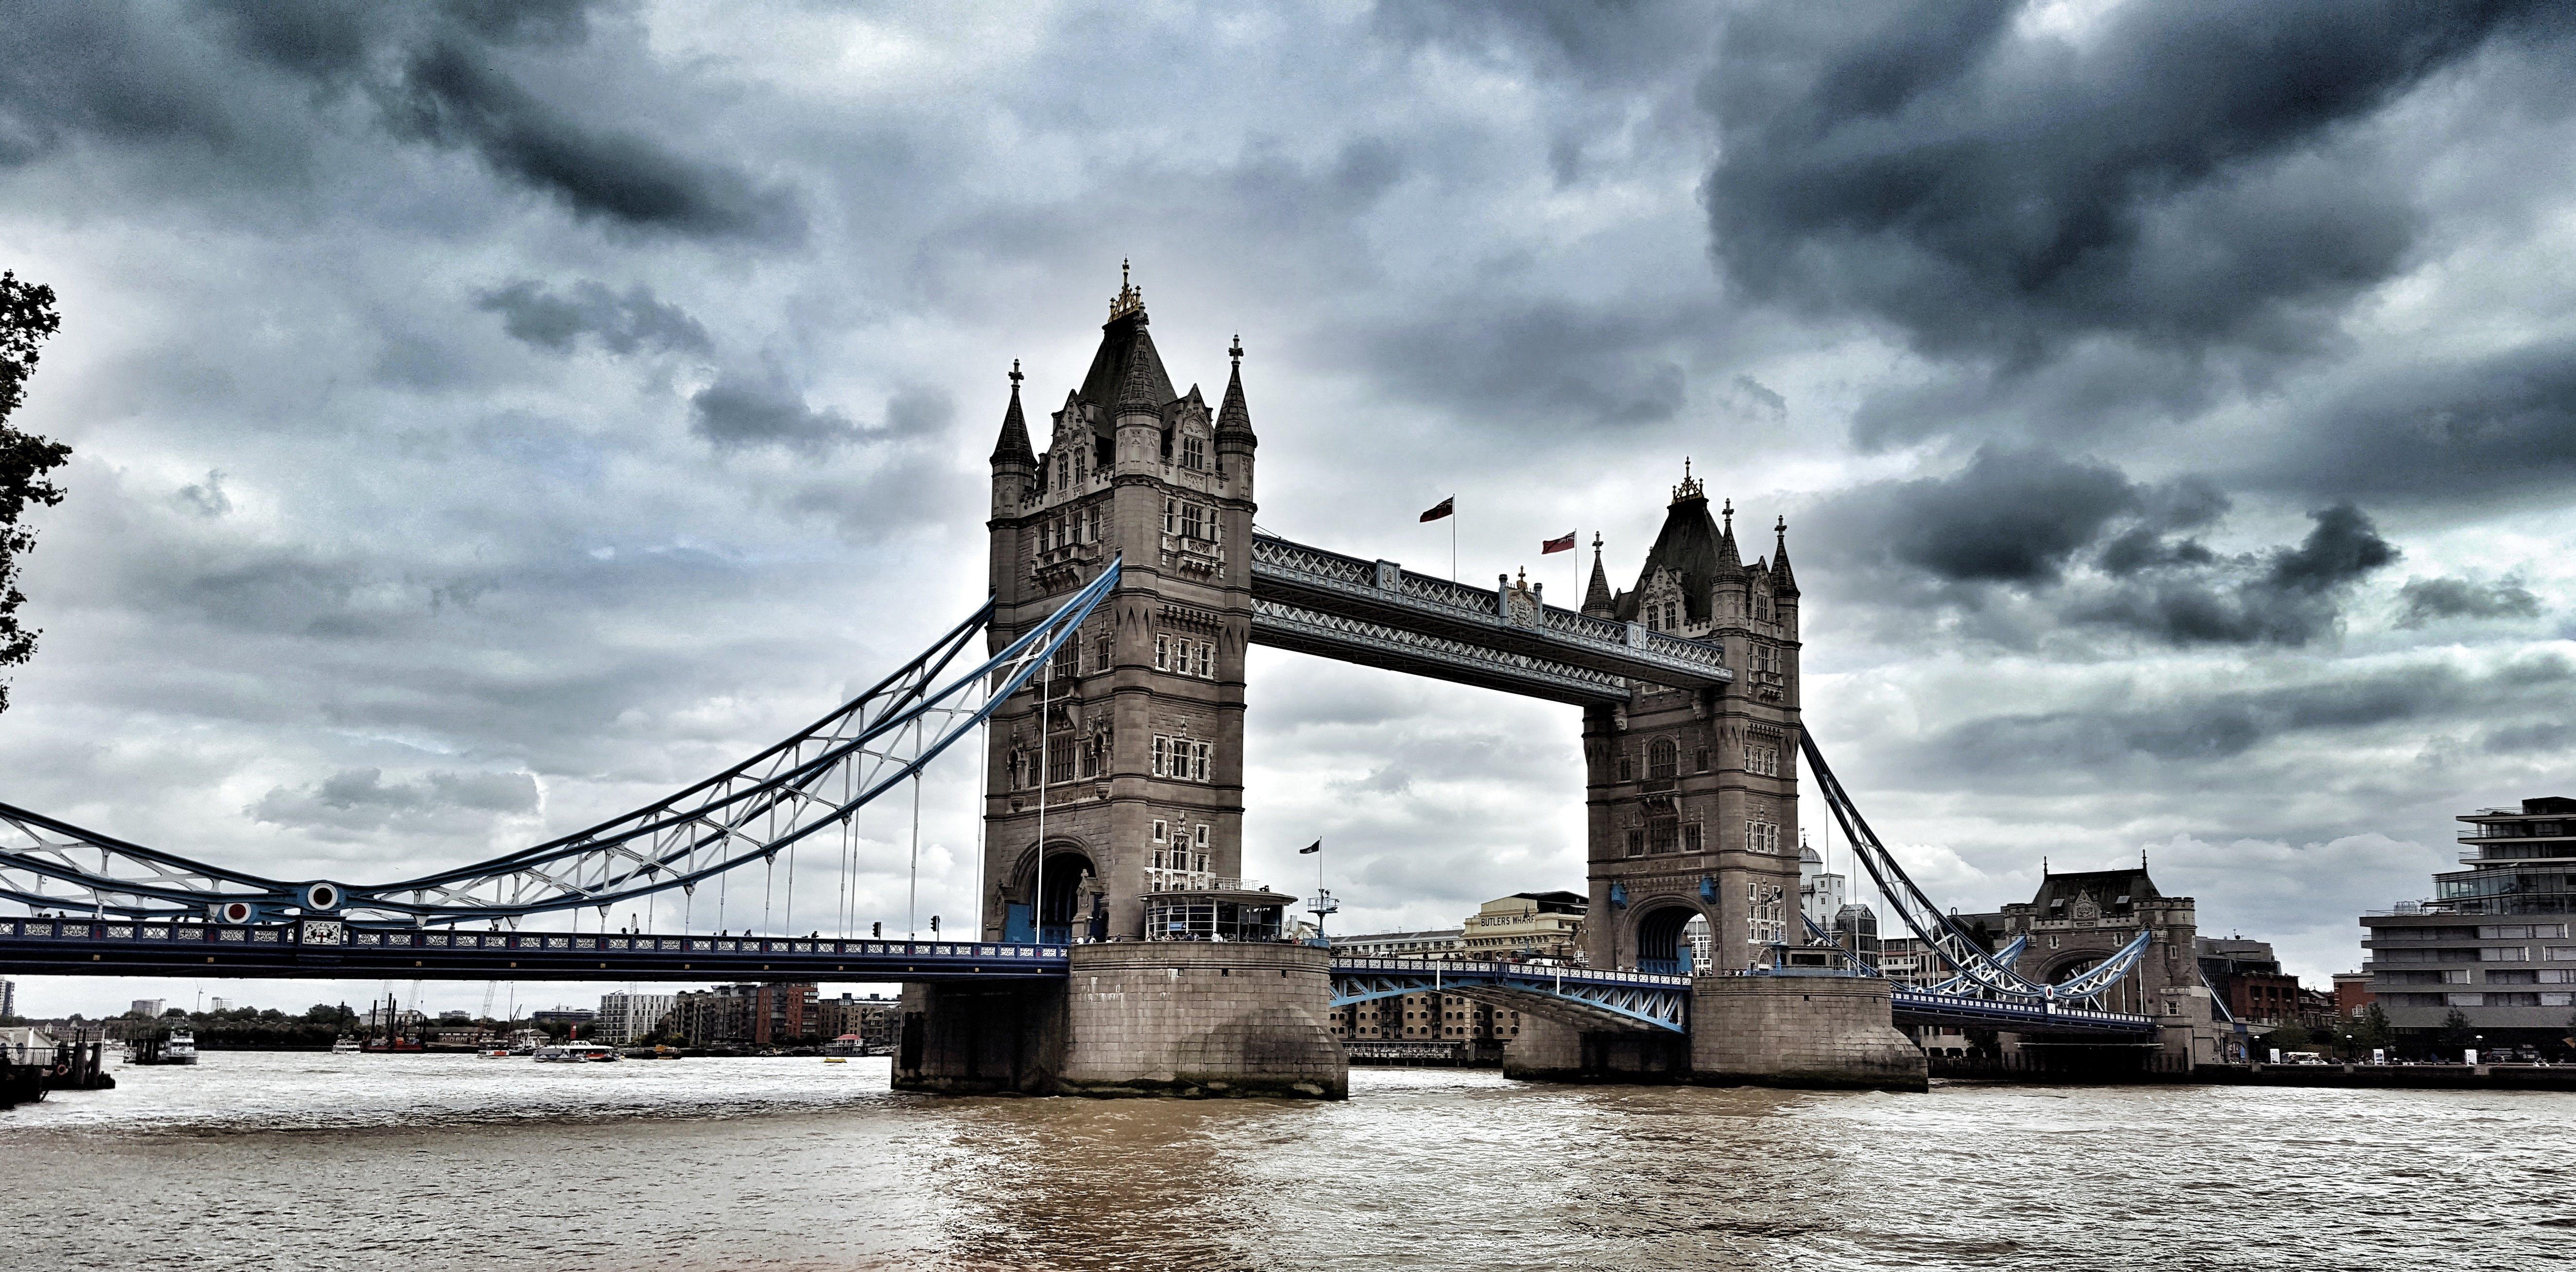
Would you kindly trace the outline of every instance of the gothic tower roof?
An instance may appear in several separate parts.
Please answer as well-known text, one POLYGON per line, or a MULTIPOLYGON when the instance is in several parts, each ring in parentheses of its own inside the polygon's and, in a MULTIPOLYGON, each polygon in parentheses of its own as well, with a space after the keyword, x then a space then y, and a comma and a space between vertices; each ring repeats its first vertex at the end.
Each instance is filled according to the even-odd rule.
POLYGON ((1799 594, 1785 546, 1785 517, 1781 517, 1775 525, 1775 551, 1771 559, 1772 587, 1776 596, 1795 597, 1799 594))
POLYGON ((1216 434, 1219 439, 1238 438, 1248 441, 1255 441, 1240 377, 1240 363, 1243 353, 1238 334, 1229 350, 1233 366, 1216 422, 1216 434))
POLYGON ((1721 528, 1717 548, 1717 572, 1721 577, 1736 578, 1744 576, 1746 572, 1732 528, 1732 508, 1730 499, 1724 502, 1723 511, 1724 521, 1721 528))
POLYGON ((1034 468, 1037 461, 1025 422, 1020 395, 1020 384, 1023 378, 1016 359, 1009 377, 1011 382, 1010 397, 995 450, 989 459, 995 467, 1007 463, 1021 464, 1034 468))
POLYGON ((1116 414, 1123 408, 1141 407, 1158 417, 1178 397, 1148 331, 1149 320, 1138 289, 1126 281, 1122 264, 1122 289, 1112 303, 1110 319, 1103 325, 1103 339, 1076 395, 1097 410, 1097 427, 1103 436, 1114 436, 1116 414))
POLYGON ((1664 524, 1642 568, 1637 588, 1616 598, 1617 618, 1634 621, 1640 608, 1642 592, 1660 567, 1680 576, 1689 622, 1709 621, 1712 591, 1722 565, 1720 536, 1698 480, 1686 474, 1685 480, 1675 490, 1664 524))
POLYGON ((1609 616, 1616 612, 1616 599, 1607 582, 1601 554, 1602 540, 1597 531, 1594 544, 1595 555, 1588 586, 1581 608, 1584 615, 1609 616))

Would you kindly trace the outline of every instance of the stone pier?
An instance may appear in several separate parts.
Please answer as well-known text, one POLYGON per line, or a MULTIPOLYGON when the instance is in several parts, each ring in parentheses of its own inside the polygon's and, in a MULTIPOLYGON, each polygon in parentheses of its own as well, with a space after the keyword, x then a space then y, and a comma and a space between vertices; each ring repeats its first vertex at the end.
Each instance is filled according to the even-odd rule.
POLYGON ((1068 983, 1048 986, 909 985, 904 992, 904 1038, 892 1082, 897 1089, 947 1094, 1051 1094, 1119 1096, 1346 1098, 1347 1062, 1329 1027, 1328 958, 1323 950, 1284 944, 1181 942, 1116 942, 1073 947, 1068 983))
POLYGON ((1886 981, 1836 977, 1704 976, 1694 980, 1688 1037, 1657 1031, 1594 1031, 1523 1015, 1522 1034, 1506 1046, 1505 1076, 1539 1081, 1678 1083, 1920 1091, 1928 1087, 1927 1063, 1922 1051, 1892 1025, 1889 989, 1886 981))

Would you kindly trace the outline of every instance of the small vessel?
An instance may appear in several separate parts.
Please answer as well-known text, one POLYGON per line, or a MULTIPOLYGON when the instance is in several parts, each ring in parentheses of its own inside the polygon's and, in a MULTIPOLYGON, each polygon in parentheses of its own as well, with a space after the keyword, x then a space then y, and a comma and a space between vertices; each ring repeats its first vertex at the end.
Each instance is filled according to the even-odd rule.
POLYGON ((163 1045, 159 1062, 164 1064, 185 1065, 195 1065, 198 1061, 198 1054, 195 1045, 192 1031, 184 1029, 174 1029, 163 1045))
POLYGON ((334 1043, 331 1048, 332 1054, 357 1054, 361 1052, 361 1044, 357 1038, 343 1034, 334 1043))
POLYGON ((616 1051, 598 1043, 570 1042, 537 1048, 534 1058, 539 1063, 592 1063, 617 1061, 621 1058, 616 1051))
POLYGON ((486 1048, 477 1053, 481 1058, 498 1059, 512 1058, 513 1052, 507 1047, 486 1048))
POLYGON ((827 1064, 845 1064, 848 1062, 846 1057, 840 1056, 825 1056, 822 1061, 827 1064))

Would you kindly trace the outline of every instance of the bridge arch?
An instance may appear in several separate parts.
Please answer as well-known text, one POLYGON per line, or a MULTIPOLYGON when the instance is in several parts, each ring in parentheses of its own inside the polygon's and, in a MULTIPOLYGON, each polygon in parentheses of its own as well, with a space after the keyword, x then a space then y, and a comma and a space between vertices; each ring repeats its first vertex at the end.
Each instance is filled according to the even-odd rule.
POLYGON ((1640 899, 1628 908, 1628 918, 1619 941, 1620 965, 1648 972, 1679 974, 1694 970, 1688 928, 1695 918, 1714 930, 1714 921, 1698 898, 1675 894, 1663 894, 1640 899))
POLYGON ((1004 940, 1018 942, 1068 943, 1075 940, 1100 939, 1093 929, 1105 887, 1094 848, 1077 835, 1050 835, 1044 844, 1044 871, 1041 879, 1039 848, 1033 844, 1021 852, 1005 888, 1004 940))
MULTIPOLYGON (((2037 978, 2042 984, 2059 985, 2068 981, 2119 953, 2121 946, 2053 952, 2042 966, 2042 975, 2037 978)), ((2153 1014, 2145 1003, 2145 995, 2140 976, 2132 974, 2114 985, 2089 1005, 2103 1011, 2136 1014, 2153 1014)))

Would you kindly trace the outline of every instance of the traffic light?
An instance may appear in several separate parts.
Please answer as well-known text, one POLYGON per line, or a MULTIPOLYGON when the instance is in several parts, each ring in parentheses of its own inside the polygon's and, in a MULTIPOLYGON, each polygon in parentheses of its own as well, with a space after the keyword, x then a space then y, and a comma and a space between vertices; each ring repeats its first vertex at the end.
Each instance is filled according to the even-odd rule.
POLYGON ((872 939, 882 939, 882 921, 872 922, 872 939))

